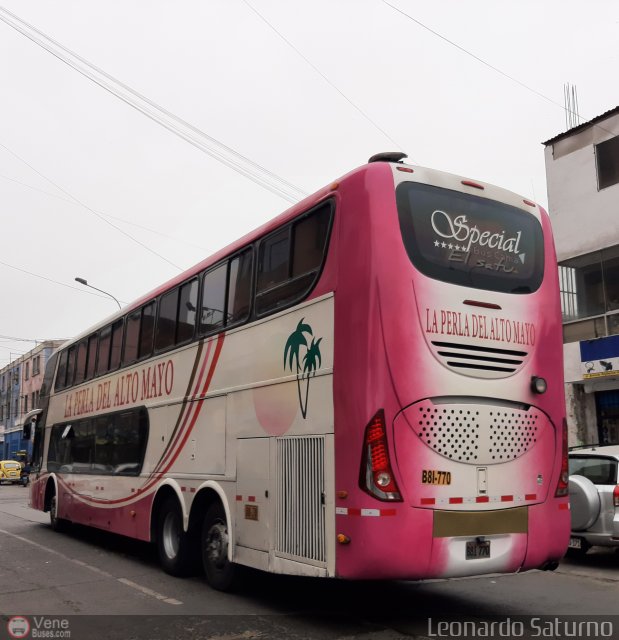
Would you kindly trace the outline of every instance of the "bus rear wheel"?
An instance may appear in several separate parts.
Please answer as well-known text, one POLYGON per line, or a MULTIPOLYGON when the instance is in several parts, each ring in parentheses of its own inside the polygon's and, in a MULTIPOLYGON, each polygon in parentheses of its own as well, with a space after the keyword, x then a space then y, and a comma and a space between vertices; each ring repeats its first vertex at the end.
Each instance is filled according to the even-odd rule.
POLYGON ((206 512, 203 523, 201 541, 203 566, 208 584, 215 589, 221 591, 231 591, 238 585, 240 568, 229 560, 228 556, 229 542, 229 532, 225 512, 221 503, 217 502, 210 506, 206 512))
POLYGON ((195 557, 191 534, 183 530, 182 513, 178 500, 169 496, 163 503, 158 513, 157 540, 158 553, 161 565, 165 572, 171 575, 179 577, 188 575, 191 571, 192 561, 195 557))
POLYGON ((50 525, 52 529, 57 532, 61 532, 65 531, 67 527, 68 521, 62 518, 58 517, 58 500, 55 490, 51 497, 49 505, 50 521, 50 525))

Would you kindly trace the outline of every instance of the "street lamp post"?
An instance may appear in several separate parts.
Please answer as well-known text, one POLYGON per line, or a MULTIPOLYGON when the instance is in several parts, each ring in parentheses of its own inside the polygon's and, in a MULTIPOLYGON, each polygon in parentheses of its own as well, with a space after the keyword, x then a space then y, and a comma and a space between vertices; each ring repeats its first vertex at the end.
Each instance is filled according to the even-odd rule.
POLYGON ((87 287, 91 288, 100 292, 108 296, 114 300, 118 305, 119 309, 121 309, 121 305, 119 301, 111 294, 110 293, 93 286, 88 283, 87 280, 76 276, 75 281, 87 287))

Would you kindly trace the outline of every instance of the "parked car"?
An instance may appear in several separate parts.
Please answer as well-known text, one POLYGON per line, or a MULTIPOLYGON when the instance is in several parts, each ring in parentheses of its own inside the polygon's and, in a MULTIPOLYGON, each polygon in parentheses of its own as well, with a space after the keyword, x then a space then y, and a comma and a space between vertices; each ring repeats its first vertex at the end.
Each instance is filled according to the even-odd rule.
POLYGON ((594 445, 584 448, 575 448, 569 451, 569 492, 571 515, 571 534, 568 551, 572 555, 585 554, 592 546, 619 547, 619 445, 594 445))
POLYGON ((15 484, 20 483, 21 473, 22 468, 19 462, 12 460, 4 460, 0 462, 0 484, 7 483, 15 484))

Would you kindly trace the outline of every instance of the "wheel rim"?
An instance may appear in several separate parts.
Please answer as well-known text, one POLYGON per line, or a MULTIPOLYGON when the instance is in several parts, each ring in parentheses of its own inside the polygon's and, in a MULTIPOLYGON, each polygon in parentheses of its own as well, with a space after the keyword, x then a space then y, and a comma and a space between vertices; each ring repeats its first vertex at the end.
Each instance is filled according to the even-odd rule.
POLYGON ((162 535, 163 547, 166 555, 170 558, 175 558, 179 552, 181 533, 179 520, 174 513, 168 513, 164 520, 162 531, 162 535))
POLYGON ((57 519, 57 500, 56 495, 53 495, 51 500, 50 507, 50 517, 52 524, 56 523, 57 519))
POLYGON ((228 560, 228 531, 226 525, 220 521, 212 525, 208 531, 206 539, 205 549, 208 562, 212 567, 220 570, 224 568, 228 560))

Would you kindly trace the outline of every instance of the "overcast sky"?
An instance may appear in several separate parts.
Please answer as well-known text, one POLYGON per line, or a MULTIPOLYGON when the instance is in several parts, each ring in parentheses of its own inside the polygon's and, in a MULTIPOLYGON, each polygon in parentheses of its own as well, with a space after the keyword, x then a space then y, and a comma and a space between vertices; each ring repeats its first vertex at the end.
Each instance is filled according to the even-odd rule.
MULTIPOLYGON (((586 121, 619 104, 613 71, 618 65, 619 4, 613 0, 442 0, 438 1, 384 0, 183 0, 88 0, 4 0, 2 7, 106 73, 229 148, 228 163, 241 154, 303 192, 310 193, 361 164, 379 151, 401 150, 409 154, 410 162, 501 185, 547 206, 543 142, 565 130, 564 83, 577 86, 580 114, 586 121)), ((74 282, 78 275, 126 304, 286 209, 291 202, 220 162, 129 106, 2 21, 0 25, 1 116, 0 139, 0 336, 0 368, 35 344, 11 339, 67 339, 117 310, 114 301, 74 282)))

